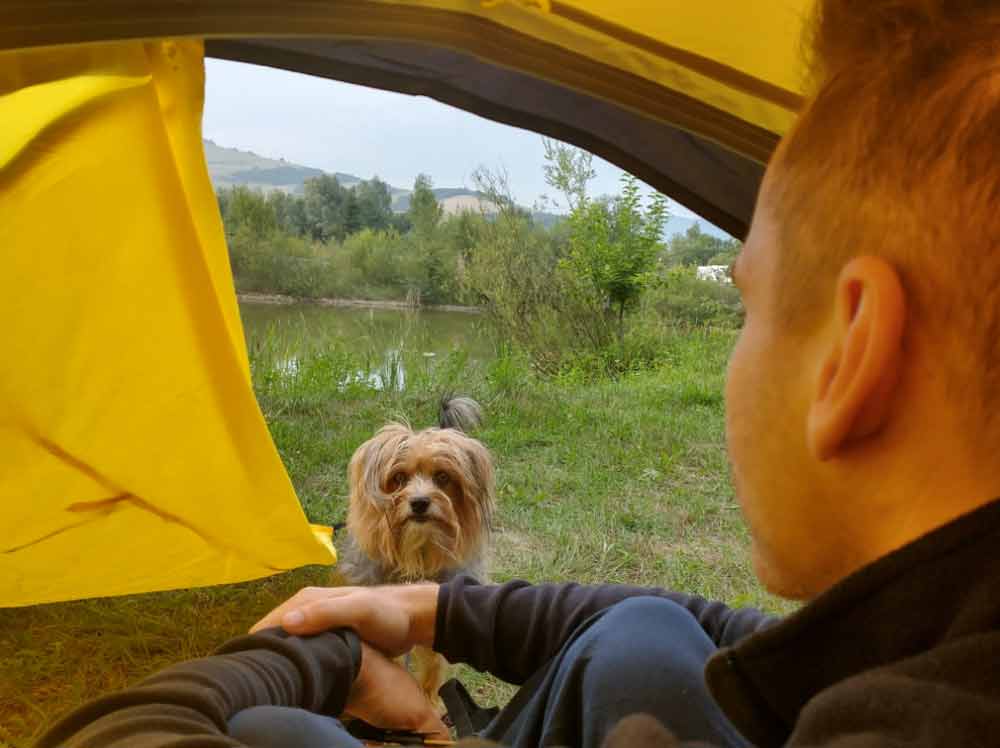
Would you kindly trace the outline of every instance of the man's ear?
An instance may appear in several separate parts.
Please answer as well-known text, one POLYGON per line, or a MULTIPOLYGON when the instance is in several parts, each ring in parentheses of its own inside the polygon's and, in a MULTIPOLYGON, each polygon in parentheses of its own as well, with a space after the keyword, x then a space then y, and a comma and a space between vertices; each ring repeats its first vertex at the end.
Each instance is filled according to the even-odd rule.
POLYGON ((897 272, 891 264, 878 257, 862 256, 851 260, 842 270, 836 282, 833 324, 829 331, 815 392, 808 416, 807 435, 810 450, 820 460, 831 460, 846 447, 877 432, 884 426, 891 400, 900 376, 906 306, 905 295, 897 272))

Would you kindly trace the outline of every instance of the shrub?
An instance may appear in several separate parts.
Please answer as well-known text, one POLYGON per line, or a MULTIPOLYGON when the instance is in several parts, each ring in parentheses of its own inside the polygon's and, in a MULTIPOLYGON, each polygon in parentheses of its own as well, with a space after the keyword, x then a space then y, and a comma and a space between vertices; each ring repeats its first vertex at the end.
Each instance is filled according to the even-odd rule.
POLYGON ((571 229, 569 250, 562 263, 575 277, 583 291, 590 294, 596 304, 617 317, 617 333, 620 345, 624 347, 625 313, 635 308, 647 288, 654 279, 653 272, 661 247, 660 238, 668 215, 665 197, 656 193, 645 211, 641 208, 638 181, 627 174, 623 179, 622 194, 607 202, 581 200, 570 216, 569 222, 571 229))
POLYGON ((305 240, 275 231, 263 236, 256 236, 248 226, 241 226, 229 242, 231 263, 238 290, 271 292, 301 297, 314 297, 320 294, 323 261, 316 257, 311 245, 305 240))
POLYGON ((651 311, 658 317, 671 323, 695 326, 737 327, 742 323, 744 312, 739 293, 734 286, 697 278, 695 267, 676 266, 663 270, 655 289, 650 295, 645 304, 647 314, 651 311))

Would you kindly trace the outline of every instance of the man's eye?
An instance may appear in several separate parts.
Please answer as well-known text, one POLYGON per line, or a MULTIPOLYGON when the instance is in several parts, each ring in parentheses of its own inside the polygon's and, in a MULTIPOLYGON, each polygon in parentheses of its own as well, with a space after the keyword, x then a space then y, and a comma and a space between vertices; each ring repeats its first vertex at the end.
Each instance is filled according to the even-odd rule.
POLYGON ((450 476, 443 471, 437 471, 433 477, 434 481, 439 487, 443 488, 447 486, 450 482, 450 476))

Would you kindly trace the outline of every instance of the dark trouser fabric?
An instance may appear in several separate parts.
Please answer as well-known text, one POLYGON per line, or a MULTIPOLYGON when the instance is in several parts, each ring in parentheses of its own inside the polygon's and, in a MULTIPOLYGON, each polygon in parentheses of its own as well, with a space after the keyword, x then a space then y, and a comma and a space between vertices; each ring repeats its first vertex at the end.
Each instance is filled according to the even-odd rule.
POLYGON ((295 708, 271 706, 251 707, 238 713, 227 723, 230 736, 251 748, 363 748, 363 744, 348 733, 340 722, 334 718, 295 708))
MULTIPOLYGON (((610 729, 626 715, 641 712, 655 716, 681 740, 700 740, 729 748, 741 748, 748 745, 717 707, 703 681, 704 664, 716 648, 689 612, 671 601, 650 596, 628 599, 598 614, 582 625, 552 661, 539 669, 482 735, 486 738, 512 747, 559 746, 598 748, 610 729)), ((338 721, 295 709, 259 706, 239 713, 230 722, 230 734, 253 748, 337 748, 361 745, 346 733, 338 721)))
POLYGON ((484 737, 517 748, 540 746, 564 746, 598 748, 609 731, 624 717, 639 712, 653 715, 681 740, 700 740, 728 748, 748 745, 720 710, 708 692, 703 676, 704 664, 717 648, 691 614, 682 607, 664 598, 640 597, 626 600, 599 613, 580 626, 553 661, 536 673, 484 733, 484 737))

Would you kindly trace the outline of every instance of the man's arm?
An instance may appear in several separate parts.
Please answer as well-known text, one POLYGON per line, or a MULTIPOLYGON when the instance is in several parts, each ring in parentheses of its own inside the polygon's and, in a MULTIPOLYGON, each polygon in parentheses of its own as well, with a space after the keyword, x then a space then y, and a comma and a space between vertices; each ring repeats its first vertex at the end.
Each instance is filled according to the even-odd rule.
POLYGON ((348 626, 366 641, 392 657, 404 654, 416 645, 432 647, 453 662, 464 662, 514 683, 523 683, 536 669, 553 657, 577 627, 596 613, 628 598, 640 596, 666 597, 688 610, 718 647, 727 646, 777 620, 752 608, 736 609, 695 596, 658 589, 615 585, 584 586, 572 584, 533 586, 518 580, 501 586, 481 585, 464 576, 443 585, 422 584, 379 587, 305 588, 259 621, 252 630, 278 625, 295 634, 302 635, 348 626))
POLYGON ((240 744, 226 735, 227 721, 240 710, 257 705, 293 706, 338 716, 344 709, 361 664, 361 645, 352 631, 328 632, 308 638, 291 637, 277 628, 231 640, 213 657, 184 662, 161 671, 133 688, 88 703, 61 720, 38 743, 37 748, 166 748, 180 744, 232 748, 240 744))
POLYGON ((479 670, 489 672, 508 682, 521 684, 554 656, 577 628, 594 614, 628 598, 640 596, 664 597, 688 609, 717 646, 726 646, 773 622, 775 618, 752 608, 736 609, 696 596, 659 589, 617 585, 586 586, 574 584, 530 585, 522 580, 500 585, 480 585, 467 577, 460 577, 439 588, 434 633, 434 648, 450 661, 466 663, 479 670))

